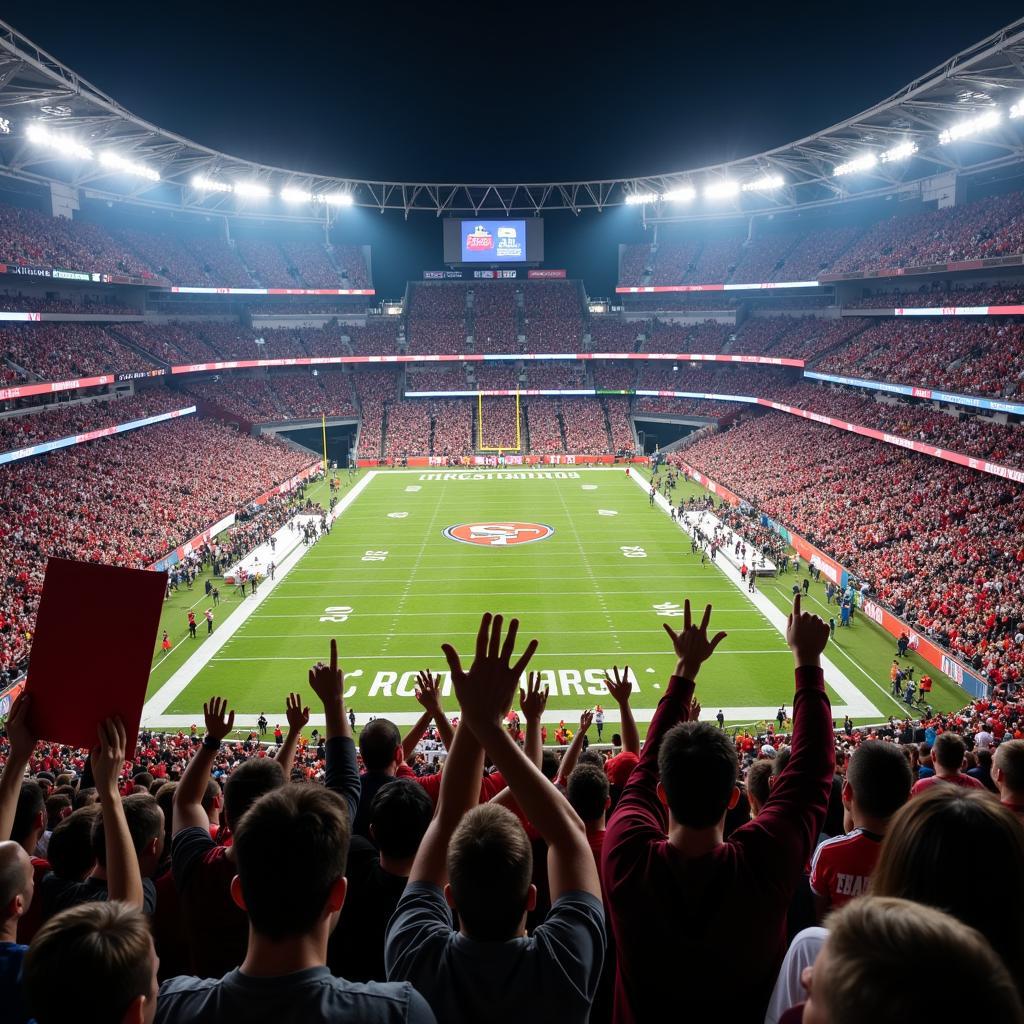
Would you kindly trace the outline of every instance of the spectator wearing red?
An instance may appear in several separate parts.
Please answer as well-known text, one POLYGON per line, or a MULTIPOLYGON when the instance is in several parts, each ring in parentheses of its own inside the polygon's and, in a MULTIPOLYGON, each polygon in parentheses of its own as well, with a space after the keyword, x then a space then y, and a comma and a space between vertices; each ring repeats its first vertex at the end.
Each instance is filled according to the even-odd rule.
POLYGON ((900 747, 874 739, 858 746, 850 759, 842 789, 842 797, 847 819, 853 826, 847 833, 824 841, 819 846, 812 859, 810 882, 818 918, 823 919, 828 912, 844 905, 852 899, 865 893, 892 815, 909 799, 913 779, 908 762, 900 747))
POLYGON ((992 777, 998 789, 1000 801, 1024 821, 1024 740, 1007 740, 1000 744, 993 756, 992 777))
POLYGON ((968 789, 985 789, 981 783, 962 771, 967 746, 961 736, 953 732, 945 732, 937 737, 932 747, 931 756, 935 771, 933 776, 922 779, 915 783, 911 792, 916 796, 936 786, 944 784, 951 784, 968 789))
POLYGON ((817 617, 802 613, 797 595, 786 635, 797 664, 792 755, 786 769, 776 777, 770 798, 758 817, 722 840, 726 813, 739 800, 737 759, 734 744, 715 727, 698 722, 699 706, 693 699, 696 675, 726 634, 709 639, 710 605, 699 626, 692 625, 687 601, 683 630, 677 634, 666 625, 678 660, 676 670, 655 713, 641 757, 610 820, 604 846, 602 871, 619 958, 614 1020, 619 1024, 657 1020, 678 996, 679 965, 685 962, 688 976, 700 979, 699 992, 691 992, 691 1008, 710 1008, 726 997, 755 1020, 764 1012, 784 951, 786 914, 825 818, 834 765, 831 712, 819 660, 828 639, 828 626, 817 617), (760 926, 748 933, 734 925, 755 905, 760 926))

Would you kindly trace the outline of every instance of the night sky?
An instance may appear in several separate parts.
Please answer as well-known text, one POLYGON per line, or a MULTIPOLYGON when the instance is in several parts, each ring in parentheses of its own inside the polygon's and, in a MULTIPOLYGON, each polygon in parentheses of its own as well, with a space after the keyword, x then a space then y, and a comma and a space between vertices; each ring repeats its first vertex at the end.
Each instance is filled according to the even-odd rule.
MULTIPOLYGON (((137 3, 55 4, 7 0, 1 17, 142 118, 214 148, 258 161, 321 173, 412 181, 535 181, 609 177, 677 170, 755 153, 818 130, 874 104, 941 61, 1020 16, 1020 2, 864 3, 824 15, 820 4, 614 5, 605 13, 595 4, 437 4, 183 3, 155 10, 137 3)), ((548 261, 585 277, 592 293, 607 293, 614 279, 614 242, 640 238, 636 210, 548 222, 548 261)), ((375 244, 375 273, 381 291, 393 296, 402 280, 440 262, 440 226, 429 213, 409 221, 354 210, 351 238, 375 244)))

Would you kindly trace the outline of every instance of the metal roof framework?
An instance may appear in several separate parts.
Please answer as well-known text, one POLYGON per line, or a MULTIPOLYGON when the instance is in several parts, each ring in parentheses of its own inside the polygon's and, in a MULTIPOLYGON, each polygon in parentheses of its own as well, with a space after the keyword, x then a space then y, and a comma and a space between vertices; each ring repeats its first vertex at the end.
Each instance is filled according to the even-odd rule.
POLYGON ((0 20, 0 174, 42 184, 62 183, 92 196, 170 209, 269 219, 332 220, 339 208, 320 201, 289 208, 276 198, 283 187, 301 190, 320 199, 338 193, 350 195, 355 206, 378 210, 472 216, 540 215, 554 211, 599 211, 624 204, 630 195, 667 193, 722 182, 750 183, 768 175, 782 175, 786 186, 773 192, 744 191, 729 199, 699 200, 687 206, 665 200, 642 205, 646 222, 746 216, 805 209, 893 193, 920 194, 928 181, 942 175, 971 176, 1024 162, 1023 119, 1007 120, 1008 106, 1024 98, 1024 21, 1023 17, 954 56, 868 110, 794 143, 726 163, 643 177, 548 183, 441 183, 376 181, 307 173, 237 158, 191 141, 143 120, 0 20), (61 156, 28 140, 26 130, 31 123, 41 124, 54 135, 71 138, 98 152, 109 150, 159 171, 160 182, 128 176, 98 162, 61 156), (881 163, 852 175, 835 177, 835 166, 870 152, 877 153, 904 142, 915 142, 918 153, 903 162, 881 163), (997 127, 946 146, 938 143, 943 129, 996 108, 1005 115, 997 127), (191 181, 198 175, 229 183, 242 181, 267 186, 272 200, 195 189, 191 181))

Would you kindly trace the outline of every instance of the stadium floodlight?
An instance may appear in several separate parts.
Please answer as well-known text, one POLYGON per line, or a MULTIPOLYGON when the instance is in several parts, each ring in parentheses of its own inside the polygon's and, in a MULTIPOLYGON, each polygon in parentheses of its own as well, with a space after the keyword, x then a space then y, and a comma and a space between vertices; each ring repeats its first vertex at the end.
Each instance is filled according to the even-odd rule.
POLYGON ((338 193, 332 193, 324 194, 318 197, 321 201, 329 205, 343 207, 349 207, 354 205, 354 198, 351 193, 343 192, 338 193))
POLYGON ((281 189, 280 198, 286 202, 303 203, 311 202, 313 198, 312 193, 295 187, 286 186, 281 189))
POLYGON ((234 183, 233 191, 237 195, 248 198, 266 198, 270 196, 270 188, 258 182, 243 181, 234 183))
POLYGON ((191 180, 191 184, 193 188, 199 191, 218 192, 228 192, 232 191, 232 186, 228 183, 215 180, 203 175, 195 175, 191 180))
POLYGON ((104 150, 99 155, 99 162, 105 166, 134 176, 146 178, 151 181, 156 182, 160 180, 160 174, 155 170, 144 165, 130 160, 111 150, 104 150))
POLYGON ((714 199, 729 198, 739 194, 741 187, 739 183, 735 181, 726 179, 721 181, 713 182, 704 187, 704 194, 705 198, 714 199))
POLYGON ((775 175, 767 174, 762 177, 753 181, 745 183, 741 186, 742 191, 751 191, 762 192, 771 191, 785 186, 785 179, 780 175, 775 175))
POLYGON ((669 191, 663 194, 662 199, 669 202, 688 202, 694 200, 697 195, 697 190, 692 186, 680 186, 669 191))
POLYGON ((844 176, 853 173, 869 170, 876 166, 879 157, 874 153, 868 153, 836 166, 833 171, 833 175, 837 177, 844 176))
POLYGON ((896 162, 907 159, 918 152, 918 145, 913 141, 907 141, 882 152, 879 159, 883 163, 889 163, 896 162))
POLYGON ((40 124, 34 123, 27 126, 26 132, 28 139, 33 143, 47 147, 62 155, 86 159, 91 159, 94 154, 88 147, 67 136, 52 133, 40 124))
POLYGON ((1008 115, 1010 119, 1016 119, 1024 116, 1024 99, 1022 99, 1013 104, 1009 109, 1008 115))
POLYGON ((652 204, 658 201, 659 197, 657 194, 650 192, 629 192, 625 198, 626 205, 637 205, 652 204))
POLYGON ((963 121, 944 130, 939 136, 939 143, 943 145, 977 134, 998 125, 1002 116, 999 110, 993 109, 970 119, 963 121))

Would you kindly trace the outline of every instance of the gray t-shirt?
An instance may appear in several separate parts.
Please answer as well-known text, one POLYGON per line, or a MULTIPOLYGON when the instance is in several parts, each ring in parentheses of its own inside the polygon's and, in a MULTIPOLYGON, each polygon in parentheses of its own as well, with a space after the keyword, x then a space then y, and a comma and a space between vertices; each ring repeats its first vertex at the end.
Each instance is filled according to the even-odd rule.
POLYGON ((571 891, 558 899, 541 925, 529 936, 501 942, 477 941, 454 930, 451 913, 440 887, 421 882, 408 884, 387 929, 385 957, 388 979, 410 981, 427 1000, 439 1020, 452 1024, 458 1021, 521 1024, 524 1013, 522 996, 528 995, 530 1008, 527 1015, 534 1023, 586 1024, 601 973, 606 942, 604 910, 601 901, 588 893, 571 891))
POLYGON ((324 1022, 349 1021, 361 1024, 436 1024, 434 1015, 421 995, 408 983, 377 983, 357 984, 332 976, 327 967, 316 967, 284 976, 268 978, 246 976, 236 969, 220 979, 172 978, 160 987, 154 1024, 215 1024, 219 1022, 250 1019, 255 1014, 258 1020, 301 1021, 305 1024, 324 1022))

